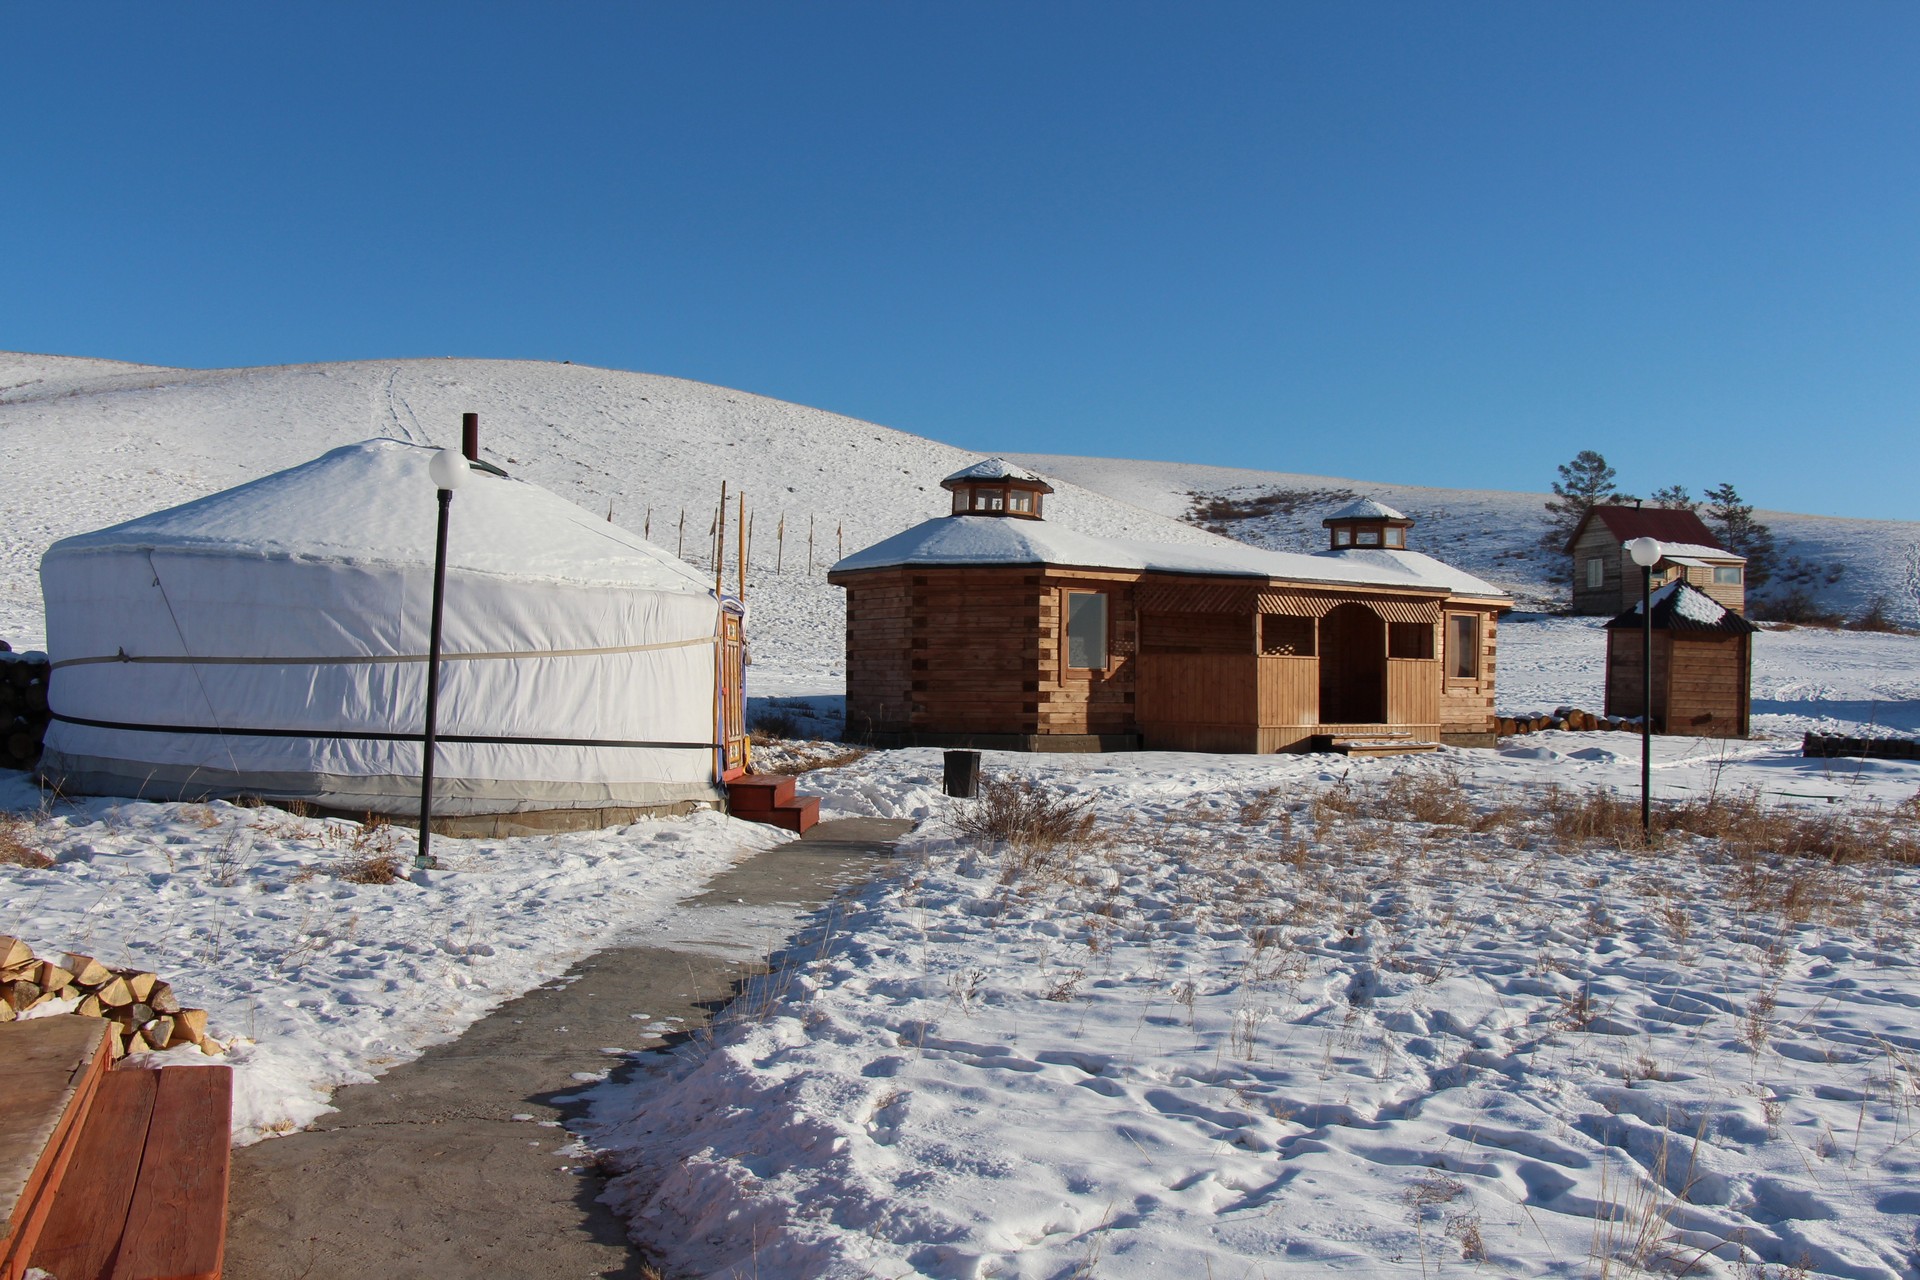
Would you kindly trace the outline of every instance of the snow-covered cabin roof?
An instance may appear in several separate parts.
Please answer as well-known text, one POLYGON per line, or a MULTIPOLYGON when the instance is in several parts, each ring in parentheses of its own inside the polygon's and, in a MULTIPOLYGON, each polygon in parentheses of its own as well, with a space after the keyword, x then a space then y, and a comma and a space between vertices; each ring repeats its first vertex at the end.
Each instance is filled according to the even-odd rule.
MULTIPOLYGON (((1685 581, 1677 580, 1651 592, 1653 629, 1660 630, 1734 634, 1757 632, 1759 627, 1685 581)), ((1643 625, 1640 601, 1608 622, 1607 629, 1640 629, 1643 625)))
POLYGON ((1590 508, 1573 530, 1565 546, 1570 554, 1590 522, 1597 519, 1616 540, 1623 544, 1639 537, 1651 537, 1678 550, 1679 554, 1707 556, 1724 562, 1741 559, 1732 552, 1715 544, 1712 533, 1696 513, 1690 509, 1627 506, 1603 503, 1590 508))
POLYGON ((984 520, 952 516, 932 519, 838 561, 834 573, 916 565, 981 566, 1049 566, 1246 577, 1318 584, 1412 589, 1489 599, 1505 599, 1505 593, 1488 583, 1420 553, 1380 548, 1350 549, 1303 554, 1232 545, 1178 545, 1091 537, 1056 525, 1030 521, 984 520))
POLYGON ((998 457, 993 457, 971 465, 952 474, 941 481, 942 487, 950 489, 969 482, 1014 480, 1038 486, 1045 492, 1053 492, 1052 486, 1036 473, 998 457))
POLYGON ((1364 498, 1355 501, 1335 512, 1326 519, 1330 521, 1356 519, 1361 520, 1370 519, 1403 520, 1408 519, 1402 513, 1373 499, 1364 498))
MULTIPOLYGON (((428 465, 436 450, 386 438, 336 448, 310 462, 186 504, 53 543, 47 559, 94 553, 156 550, 232 557, 289 558, 371 564, 432 564, 438 511, 428 465)), ((613 585, 689 593, 710 593, 712 580, 640 537, 531 483, 474 469, 453 496, 447 562, 451 570, 515 579, 593 586, 613 585)))

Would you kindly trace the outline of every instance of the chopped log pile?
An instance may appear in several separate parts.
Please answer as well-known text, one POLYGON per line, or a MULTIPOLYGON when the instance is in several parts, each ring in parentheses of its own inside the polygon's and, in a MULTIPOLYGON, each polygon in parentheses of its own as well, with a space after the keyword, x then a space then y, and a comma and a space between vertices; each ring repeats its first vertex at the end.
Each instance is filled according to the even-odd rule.
POLYGON ((115 1060, 131 1053, 194 1044, 207 1054, 221 1054, 226 1047, 207 1033, 207 1011, 182 1006, 168 983, 147 971, 109 967, 86 955, 67 953, 57 961, 38 957, 29 945, 15 937, 0 935, 0 1022, 12 1021, 22 1014, 55 1001, 77 1001, 71 1012, 108 1021, 107 1044, 115 1060))
POLYGON ((1575 708, 1561 707, 1552 713, 1517 717, 1503 716, 1498 718, 1498 734, 1503 737, 1528 734, 1548 730, 1577 731, 1613 731, 1638 732, 1641 726, 1638 718, 1613 717, 1601 716, 1575 708))
POLYGON ((50 665, 46 654, 37 652, 15 654, 4 640, 0 640, 0 767, 28 770, 38 763, 48 718, 48 685, 50 665))
POLYGON ((1803 737, 1803 758, 1854 758, 1908 760, 1920 760, 1920 740, 1886 737, 1861 738, 1814 734, 1810 732, 1803 737))

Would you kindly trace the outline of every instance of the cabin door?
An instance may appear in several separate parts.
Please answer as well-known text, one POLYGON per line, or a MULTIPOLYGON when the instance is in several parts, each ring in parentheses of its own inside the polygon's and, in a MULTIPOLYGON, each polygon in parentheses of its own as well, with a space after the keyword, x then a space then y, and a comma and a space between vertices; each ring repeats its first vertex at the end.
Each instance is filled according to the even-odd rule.
POLYGON ((744 681, 745 651, 742 620, 738 615, 728 612, 723 614, 720 650, 720 723, 724 776, 744 771, 748 764, 748 740, 745 725, 745 690, 744 681))
POLYGON ((1367 606, 1351 602, 1332 609, 1321 619, 1319 640, 1320 724, 1377 724, 1385 722, 1387 663, 1387 626, 1383 619, 1367 606))

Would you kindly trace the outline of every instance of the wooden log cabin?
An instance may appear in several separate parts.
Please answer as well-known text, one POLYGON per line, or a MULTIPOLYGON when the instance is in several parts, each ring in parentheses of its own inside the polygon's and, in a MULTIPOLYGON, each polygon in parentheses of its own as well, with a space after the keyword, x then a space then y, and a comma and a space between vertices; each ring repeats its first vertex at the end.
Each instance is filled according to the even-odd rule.
POLYGON ((953 509, 835 564, 828 579, 847 590, 848 733, 876 744, 1071 751, 1150 749, 1248 753, 1326 748, 1367 755, 1447 744, 1493 746, 1496 619, 1511 603, 1499 589, 1407 548, 1411 520, 1378 502, 1358 501, 1324 519, 1330 545, 1315 554, 1283 553, 1228 543, 1156 544, 1091 537, 1045 521, 1046 480, 998 458, 947 477, 953 509))
MULTIPOLYGON (((1673 581, 1652 593, 1652 731, 1677 735, 1746 738, 1750 733, 1752 638, 1759 628, 1739 614, 1685 581, 1673 581)), ((1608 716, 1639 717, 1644 712, 1645 636, 1640 601, 1607 623, 1608 645, 1605 709, 1608 716)))
POLYGON ((1641 573, 1624 548, 1627 542, 1649 536, 1662 543, 1663 558, 1653 566, 1655 587, 1683 580, 1737 614, 1745 613, 1745 558, 1720 546, 1699 516, 1691 510, 1601 504, 1590 509, 1575 529, 1566 546, 1573 568, 1571 607, 1575 614, 1610 615, 1637 604, 1641 588, 1641 573))

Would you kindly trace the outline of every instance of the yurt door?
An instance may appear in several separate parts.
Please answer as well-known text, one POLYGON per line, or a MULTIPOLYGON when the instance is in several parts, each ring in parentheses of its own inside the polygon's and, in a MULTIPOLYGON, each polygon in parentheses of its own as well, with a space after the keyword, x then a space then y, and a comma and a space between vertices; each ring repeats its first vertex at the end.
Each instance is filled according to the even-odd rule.
POLYGON ((748 741, 745 725, 744 642, 741 618, 731 612, 724 614, 721 641, 721 720, 724 757, 724 774, 728 775, 745 770, 748 765, 748 741))

